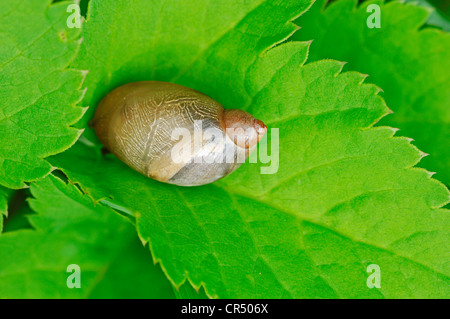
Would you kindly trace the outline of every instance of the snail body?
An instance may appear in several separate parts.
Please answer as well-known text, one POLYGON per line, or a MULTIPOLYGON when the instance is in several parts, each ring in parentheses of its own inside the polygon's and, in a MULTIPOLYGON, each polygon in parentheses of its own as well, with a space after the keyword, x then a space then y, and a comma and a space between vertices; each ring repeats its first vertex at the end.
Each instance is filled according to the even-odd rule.
POLYGON ((233 109, 226 110, 217 102, 201 92, 173 83, 153 81, 143 81, 126 84, 115 89, 105 96, 98 106, 92 124, 100 141, 112 153, 131 168, 153 179, 163 182, 184 186, 194 186, 207 184, 228 175, 239 167, 255 148, 257 144, 267 131, 267 127, 261 122, 245 111, 233 109))

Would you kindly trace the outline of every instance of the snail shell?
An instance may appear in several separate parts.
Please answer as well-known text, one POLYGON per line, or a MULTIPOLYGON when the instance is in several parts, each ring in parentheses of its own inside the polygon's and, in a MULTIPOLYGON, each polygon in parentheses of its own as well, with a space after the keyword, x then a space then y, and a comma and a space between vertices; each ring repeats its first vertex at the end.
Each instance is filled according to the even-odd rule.
POLYGON ((255 148, 257 144, 267 131, 267 127, 261 122, 245 111, 233 109, 226 110, 217 102, 201 92, 173 83, 153 81, 145 81, 126 84, 115 89, 105 96, 99 104, 92 123, 98 137, 105 147, 122 161, 135 170, 153 179, 163 182, 185 186, 193 186, 207 184, 228 175, 240 166, 255 148), (177 128, 193 134, 188 138, 181 138, 173 134, 177 128), (213 134, 201 134, 200 138, 195 136, 198 132, 203 133, 208 131, 213 134), (174 158, 174 154, 180 154, 182 160, 174 158), (174 152, 177 146, 179 153, 174 152))

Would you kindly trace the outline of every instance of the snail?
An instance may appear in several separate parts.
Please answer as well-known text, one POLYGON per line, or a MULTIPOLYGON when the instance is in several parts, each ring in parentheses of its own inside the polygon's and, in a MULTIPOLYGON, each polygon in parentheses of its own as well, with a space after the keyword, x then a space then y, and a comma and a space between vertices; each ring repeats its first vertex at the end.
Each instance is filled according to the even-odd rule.
POLYGON ((203 93, 175 83, 152 81, 142 81, 125 84, 113 90, 102 99, 98 106, 91 124, 104 147, 123 162, 135 170, 151 178, 159 181, 182 186, 195 186, 211 183, 234 172, 248 157, 265 134, 267 129, 263 122, 244 111, 236 109, 224 109, 222 105, 203 93))

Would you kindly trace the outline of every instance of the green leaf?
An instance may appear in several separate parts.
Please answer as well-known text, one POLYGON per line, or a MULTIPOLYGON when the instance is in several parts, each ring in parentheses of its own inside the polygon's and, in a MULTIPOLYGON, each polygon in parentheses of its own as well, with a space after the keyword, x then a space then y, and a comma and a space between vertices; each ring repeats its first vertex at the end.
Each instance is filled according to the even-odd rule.
POLYGON ((52 169, 51 165, 43 158, 64 151, 76 141, 81 132, 70 126, 79 120, 83 113, 83 109, 74 105, 83 97, 80 88, 84 72, 66 68, 76 55, 80 42, 80 29, 75 28, 69 29, 66 23, 69 13, 66 12, 67 6, 73 2, 61 2, 50 6, 51 1, 15 0, 11 1, 1 1, 0 8, 0 127, 0 184, 12 188, 23 188, 26 182, 33 181, 47 175, 52 169))
MULTIPOLYGON (((437 3, 433 4, 433 1, 421 0, 406 0, 407 3, 411 2, 415 4, 419 4, 422 7, 426 8, 430 11, 430 15, 427 21, 427 24, 438 27, 445 31, 450 31, 450 17, 446 17, 445 14, 440 12, 437 8, 433 7, 433 5, 437 5, 437 3)), ((437 0, 438 2, 442 0, 437 0)), ((450 11, 450 5, 448 8, 449 8, 450 11)))
POLYGON ((172 288, 159 269, 152 264, 151 258, 137 239, 133 225, 127 220, 117 214, 109 208, 94 204, 88 196, 84 195, 73 185, 68 185, 52 175, 32 185, 31 192, 35 198, 30 201, 30 207, 39 214, 28 217, 34 229, 19 230, 4 233, 0 238, 0 298, 156 298, 173 297, 172 288), (78 264, 81 270, 81 288, 68 288, 66 284, 67 277, 72 273, 66 272, 67 265, 78 264))
POLYGON ((394 114, 386 117, 380 124, 401 128, 401 135, 412 137, 420 149, 432 155, 423 160, 419 165, 438 173, 435 177, 450 185, 450 149, 447 144, 450 139, 450 71, 450 61, 449 57, 450 47, 450 35, 434 28, 422 27, 429 14, 426 9, 410 4, 391 2, 384 4, 380 1, 365 2, 357 8, 355 0, 339 0, 322 9, 326 0, 318 0, 307 14, 296 21, 302 28, 292 37, 297 40, 315 39, 309 57, 311 61, 329 58, 348 61, 348 69, 370 74, 368 80, 380 86, 384 91, 384 96, 389 107, 394 110, 394 114), (370 29, 366 27, 366 20, 370 13, 365 12, 369 3, 378 3, 381 7, 381 29, 370 29))
POLYGON ((0 236, 4 228, 3 227, 4 220, 8 215, 8 202, 12 195, 14 191, 14 190, 6 188, 0 185, 0 236))
POLYGON ((199 289, 197 290, 192 286, 190 282, 186 281, 185 283, 178 287, 173 287, 174 293, 177 299, 209 299, 204 290, 203 289, 199 289))
POLYGON ((7 213, 7 217, 4 222, 3 232, 8 232, 16 230, 25 229, 33 229, 28 219, 28 216, 34 214, 34 213, 29 206, 27 199, 29 195, 29 189, 24 189, 17 191, 14 190, 14 194, 10 197, 8 209, 7 213))
POLYGON ((226 298, 368 298, 449 297, 449 212, 441 208, 449 199, 448 190, 423 169, 413 168, 423 155, 405 138, 393 137, 395 129, 371 126, 389 111, 374 85, 362 84, 365 76, 354 72, 341 73, 342 63, 329 60, 303 65, 308 54, 308 43, 288 42, 266 51, 295 30, 289 22, 308 6, 299 6, 299 1, 265 2, 245 12, 230 9, 228 2, 205 6, 203 2, 157 3, 137 2, 135 7, 125 5, 125 1, 93 1, 90 5, 82 49, 76 67, 92 69, 86 80, 88 92, 83 103, 93 106, 111 88, 126 82, 146 79, 174 81, 207 93, 227 107, 240 107, 260 118, 271 128, 279 128, 279 171, 274 175, 261 175, 260 169, 264 164, 247 164, 225 179, 210 185, 192 188, 184 188, 155 182, 130 169, 111 155, 102 156, 98 149, 78 143, 66 152, 50 159, 52 164, 61 168, 73 182, 79 183, 84 191, 98 201, 106 199, 134 214, 140 238, 149 244, 153 255, 176 286, 189 279, 196 289, 203 285, 208 296, 226 298), (380 265, 383 280, 380 289, 369 289, 366 284, 369 264, 380 265), (173 32, 187 24, 186 32, 173 32), (218 39, 207 32, 214 31, 221 35, 218 39))

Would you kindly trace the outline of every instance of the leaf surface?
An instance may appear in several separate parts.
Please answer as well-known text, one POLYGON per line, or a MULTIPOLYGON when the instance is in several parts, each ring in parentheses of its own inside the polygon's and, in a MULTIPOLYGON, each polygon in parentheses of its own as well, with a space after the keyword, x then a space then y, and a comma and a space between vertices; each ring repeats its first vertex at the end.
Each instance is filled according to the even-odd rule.
POLYGON ((66 184, 51 174, 41 181, 32 184, 31 191, 34 197, 30 202, 30 206, 38 214, 28 217, 34 229, 17 230, 4 233, 0 238, 0 298, 172 298, 173 294, 171 286, 158 267, 153 265, 151 258, 137 239, 133 225, 125 218, 117 214, 109 208, 94 204, 89 197, 81 193, 75 186, 66 184), (66 281, 71 272, 66 272, 67 266, 73 264, 79 265, 81 272, 81 288, 68 288, 66 281))
POLYGON ((0 159, 0 184, 12 188, 21 188, 25 186, 25 182, 34 181, 48 174, 53 169, 45 158, 63 151, 72 145, 78 138, 81 132, 70 126, 80 119, 83 113, 83 109, 74 105, 82 98, 81 83, 84 75, 82 71, 67 69, 68 64, 74 59, 80 44, 80 29, 67 27, 66 22, 69 15, 66 11, 67 6, 73 2, 62 2, 50 5, 51 1, 16 0, 12 1, 1 1, 0 6, 0 159))
POLYGON ((395 112, 382 120, 380 124, 389 125, 401 129, 401 134, 413 138, 420 149, 431 155, 423 159, 419 165, 437 173, 436 178, 448 185, 450 181, 450 107, 450 33, 445 33, 435 28, 423 27, 429 13, 426 9, 412 4, 405 4, 394 1, 385 4, 381 1, 368 1, 357 7, 355 0, 339 0, 324 8, 325 0, 318 0, 307 13, 295 22, 302 27, 292 38, 298 40, 315 39, 308 58, 312 61, 328 58, 347 61, 347 70, 353 70, 370 74, 368 81, 374 83, 383 89, 383 94, 388 106, 395 112), (370 14, 366 12, 367 6, 372 3, 380 4, 381 28, 369 29, 366 25, 366 20, 370 14))
POLYGON ((107 200, 134 214, 141 239, 149 243, 152 253, 176 286, 188 279, 197 287, 203 285, 209 297, 234 298, 370 298, 449 297, 449 211, 439 208, 450 200, 448 190, 423 169, 413 168, 423 155, 405 138, 393 137, 395 129, 371 126, 389 112, 375 85, 361 84, 366 76, 353 72, 341 73, 343 63, 329 60, 305 64, 309 43, 288 42, 269 49, 295 30, 289 21, 299 15, 308 5, 298 1, 252 3, 246 12, 229 9, 235 4, 194 2, 166 3, 137 2, 135 7, 127 7, 123 1, 94 1, 90 3, 84 43, 75 66, 95 70, 85 79, 89 90, 83 103, 94 106, 113 87, 136 80, 159 80, 174 81, 205 92, 227 107, 239 107, 262 119, 271 128, 279 128, 279 168, 276 174, 264 175, 259 172, 265 164, 247 164, 225 179, 210 185, 191 188, 182 188, 153 181, 133 171, 111 155, 102 156, 89 140, 96 142, 92 134, 66 152, 52 158, 50 163, 59 167, 97 201, 107 200), (367 284, 367 266, 376 263, 382 268, 382 289, 368 289, 367 284), (98 36, 105 23, 111 26, 106 33, 98 36), (131 15, 136 18, 131 23, 126 17, 131 15), (169 33, 179 26, 182 31, 169 33))

